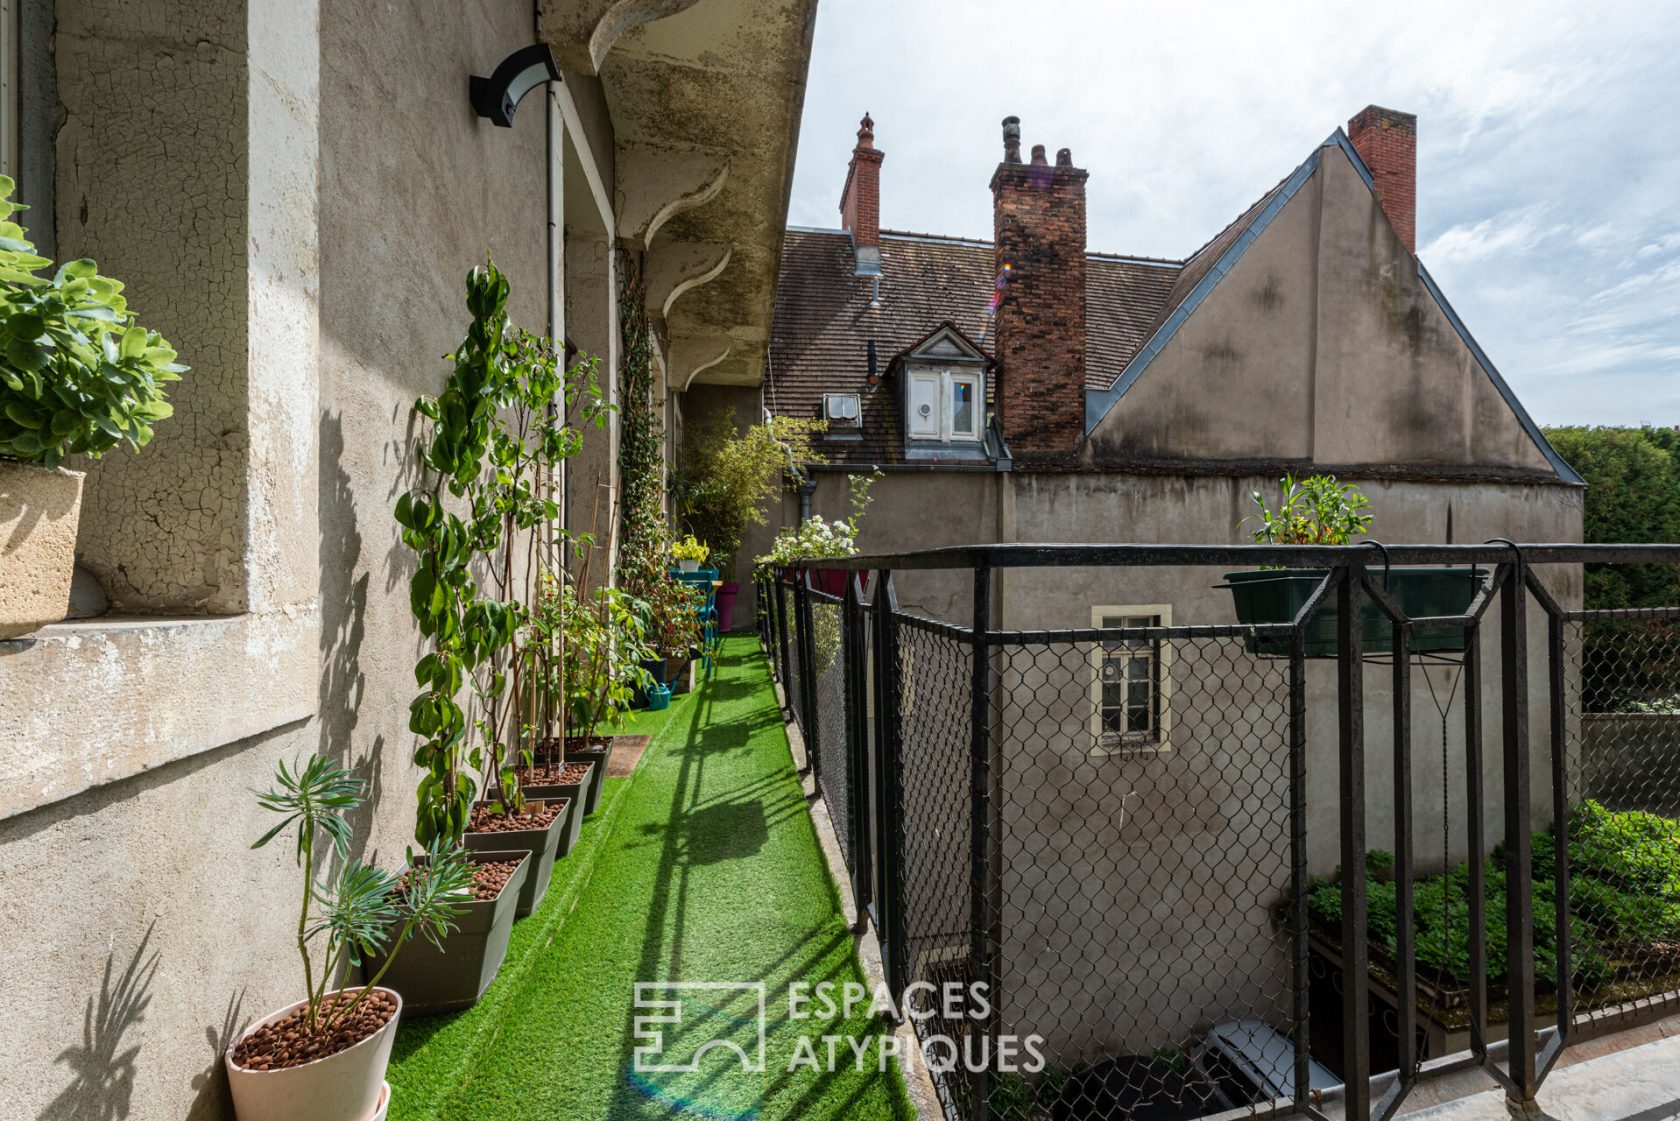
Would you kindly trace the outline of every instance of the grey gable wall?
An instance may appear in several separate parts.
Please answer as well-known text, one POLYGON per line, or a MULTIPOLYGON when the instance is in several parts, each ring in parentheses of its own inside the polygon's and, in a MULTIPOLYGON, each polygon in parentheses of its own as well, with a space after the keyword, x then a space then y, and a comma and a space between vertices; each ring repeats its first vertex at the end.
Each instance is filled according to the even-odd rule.
POLYGON ((1316 167, 1090 432, 1094 460, 1300 461, 1328 467, 1375 465, 1555 474, 1553 465, 1422 278, 1345 149, 1332 140, 1315 153, 1316 167))

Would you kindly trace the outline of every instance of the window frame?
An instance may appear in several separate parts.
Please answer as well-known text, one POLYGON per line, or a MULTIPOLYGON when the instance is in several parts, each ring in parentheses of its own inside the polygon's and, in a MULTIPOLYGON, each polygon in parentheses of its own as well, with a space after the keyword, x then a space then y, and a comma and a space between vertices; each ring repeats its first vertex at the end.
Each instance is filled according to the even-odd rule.
MULTIPOLYGON (((1170 642, 1159 639, 1150 640, 1153 648, 1148 655, 1154 675, 1153 705, 1155 710, 1154 729, 1148 733, 1109 732, 1104 728, 1103 687, 1102 672, 1108 648, 1100 637, 1091 644, 1091 706, 1090 729, 1092 740, 1091 755, 1096 757, 1162 754, 1171 751, 1172 713, 1172 672, 1173 651, 1170 642)), ((1168 604, 1129 604, 1125 605, 1096 605, 1091 608, 1091 628, 1100 631, 1119 631, 1133 628, 1104 626, 1106 618, 1155 618, 1153 626, 1168 627, 1172 626, 1172 606, 1168 604)), ((1137 659, 1140 655, 1128 654, 1127 659, 1137 659)))
POLYGON ((943 366, 925 363, 910 366, 907 370, 904 396, 905 430, 911 442, 947 444, 983 444, 985 437, 985 373, 979 369, 943 366), (936 434, 917 434, 911 386, 919 381, 932 382, 935 387, 937 418, 936 434), (972 428, 958 432, 955 423, 955 386, 964 383, 972 388, 972 428))

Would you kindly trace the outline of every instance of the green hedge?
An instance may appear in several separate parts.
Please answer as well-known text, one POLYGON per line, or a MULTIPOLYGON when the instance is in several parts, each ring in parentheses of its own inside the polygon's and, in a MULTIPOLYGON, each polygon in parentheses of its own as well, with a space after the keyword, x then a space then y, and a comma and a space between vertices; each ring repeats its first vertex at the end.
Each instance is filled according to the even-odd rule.
MULTIPOLYGON (((1670 428, 1557 427, 1545 431, 1554 446, 1588 482, 1584 500, 1584 541, 1591 543, 1680 542, 1680 431, 1670 428)), ((1680 630, 1668 623, 1635 621, 1591 624, 1584 632, 1583 697, 1585 711, 1670 710, 1680 676, 1680 630)), ((1627 566, 1586 565, 1584 604, 1588 609, 1680 606, 1680 566, 1627 566)))

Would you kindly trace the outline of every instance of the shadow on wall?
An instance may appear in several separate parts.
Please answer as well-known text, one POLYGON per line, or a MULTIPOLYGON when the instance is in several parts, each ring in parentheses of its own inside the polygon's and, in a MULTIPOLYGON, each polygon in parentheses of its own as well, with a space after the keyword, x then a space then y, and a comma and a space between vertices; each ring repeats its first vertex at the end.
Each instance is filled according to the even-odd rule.
POLYGON ((232 1111, 223 1058, 242 1026, 244 993, 242 989, 230 996, 220 1025, 208 1025, 205 1029, 205 1036, 210 1055, 209 1065, 191 1080, 191 1086, 197 1093, 187 1116, 187 1121, 202 1121, 229 1116, 232 1111))
POLYGON ((357 574, 363 543, 350 476, 342 464, 345 445, 342 413, 322 417, 319 442, 319 535, 318 552, 322 622, 320 645, 322 667, 317 700, 321 756, 340 761, 368 783, 364 805, 350 815, 354 838, 352 855, 360 859, 372 833, 373 818, 382 796, 383 736, 372 741, 365 760, 352 761, 353 741, 366 684, 359 657, 365 636, 370 574, 357 574))
POLYGON ((81 1043, 63 1049, 54 1064, 69 1067, 72 1080, 38 1116, 38 1121, 114 1121, 128 1117, 141 1046, 124 1046, 127 1033, 142 1020, 152 997, 151 986, 158 967, 158 953, 148 950, 152 931, 150 926, 119 978, 113 979, 115 952, 108 956, 99 996, 87 998, 81 1043))

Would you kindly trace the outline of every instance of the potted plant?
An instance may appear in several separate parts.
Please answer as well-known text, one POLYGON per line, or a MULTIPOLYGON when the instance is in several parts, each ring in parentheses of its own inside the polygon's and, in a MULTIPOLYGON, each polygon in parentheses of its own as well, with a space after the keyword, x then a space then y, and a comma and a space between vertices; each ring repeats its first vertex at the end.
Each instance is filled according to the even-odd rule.
POLYGON ((825 426, 817 420, 780 418, 736 432, 727 414, 718 412, 686 441, 673 485, 681 527, 708 543, 722 582, 716 597, 719 633, 733 630, 734 607, 739 590, 733 567, 747 525, 765 523, 767 506, 777 493, 784 473, 802 479, 805 466, 822 460, 811 441, 825 426))
POLYGON ((296 829, 296 862, 303 876, 296 941, 305 980, 304 998, 263 1018, 241 1032, 223 1057, 239 1121, 365 1121, 387 1095, 384 1078, 403 1004, 400 994, 379 984, 405 945, 418 933, 424 942, 438 943, 463 915, 472 880, 465 858, 458 850, 433 851, 402 879, 348 857, 351 827, 345 815, 362 804, 364 782, 317 754, 295 771, 280 763, 274 788, 258 796, 261 807, 284 818, 251 846, 261 848, 292 827, 296 829), (342 971, 359 967, 376 954, 384 957, 385 966, 372 972, 365 985, 328 990, 342 971), (330 882, 316 882, 313 863, 321 840, 343 864, 330 882))
MULTIPOLYGON (((773 541, 770 553, 756 559, 758 564, 778 569, 788 582, 797 582, 808 570, 814 589, 838 598, 844 595, 848 570, 810 566, 810 560, 855 556, 859 550, 856 543, 859 524, 869 504, 871 487, 879 476, 877 472, 870 475, 852 475, 848 483, 852 512, 850 518, 828 521, 816 515, 807 518, 797 526, 783 530, 773 541)), ((865 590, 868 585, 868 572, 862 575, 865 590)))
POLYGON ((99 274, 93 260, 67 262, 50 277, 35 275, 52 262, 36 254, 23 228, 8 219, 24 207, 11 201, 14 180, 0 175, 0 639, 20 637, 64 618, 68 607, 84 473, 61 467, 68 454, 98 458, 122 441, 137 450, 152 440, 154 424, 173 413, 162 388, 186 369, 160 334, 138 325, 128 310, 121 282, 99 274))
MULTIPOLYGON (((1315 475, 1300 481, 1288 474, 1281 481, 1281 504, 1273 511, 1258 491, 1250 495, 1258 510, 1241 524, 1256 523, 1250 532, 1256 544, 1297 545, 1345 545, 1369 527, 1373 517, 1368 499, 1352 484, 1340 484, 1333 475, 1315 475)), ((1239 624, 1290 623, 1328 573, 1325 569, 1264 568, 1224 574, 1232 595, 1239 624)), ((1486 575, 1480 568, 1405 567, 1384 570, 1379 578, 1398 606, 1411 618, 1463 614, 1486 575)), ((1338 613, 1333 602, 1320 609, 1305 635, 1307 657, 1336 657, 1338 613)), ((1362 606, 1362 643, 1367 652, 1393 651, 1393 624, 1369 597, 1362 606)), ((1443 631, 1414 636, 1412 651, 1461 651, 1464 645, 1463 631, 1443 631)), ((1245 641, 1249 651, 1269 656, 1289 656, 1289 637, 1250 637, 1245 641)))
POLYGON ((674 543, 671 547, 671 554, 677 562, 680 572, 693 573, 698 571, 701 564, 711 555, 708 547, 689 534, 681 541, 674 543))

